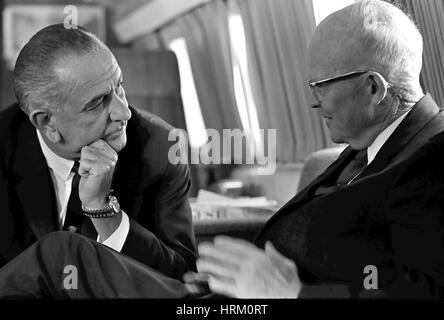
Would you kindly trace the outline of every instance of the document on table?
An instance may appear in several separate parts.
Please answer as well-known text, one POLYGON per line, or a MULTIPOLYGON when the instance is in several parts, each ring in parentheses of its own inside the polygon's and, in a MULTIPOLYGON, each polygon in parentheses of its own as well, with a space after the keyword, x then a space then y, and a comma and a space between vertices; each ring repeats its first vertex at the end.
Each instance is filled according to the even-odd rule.
POLYGON ((267 200, 266 197, 250 197, 232 198, 205 190, 200 190, 196 199, 191 202, 191 206, 193 214, 193 219, 229 218, 241 218, 256 217, 259 215, 272 215, 278 208, 278 203, 273 200, 267 200))

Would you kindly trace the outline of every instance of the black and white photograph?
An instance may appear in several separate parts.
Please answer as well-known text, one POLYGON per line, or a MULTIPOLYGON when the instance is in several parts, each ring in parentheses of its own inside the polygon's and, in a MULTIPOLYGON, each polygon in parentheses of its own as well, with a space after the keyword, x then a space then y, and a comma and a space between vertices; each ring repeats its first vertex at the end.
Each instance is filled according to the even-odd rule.
POLYGON ((35 300, 115 301, 144 301, 148 307, 175 318, 293 318, 290 311, 309 303, 310 309, 366 301, 366 308, 380 301, 433 301, 444 299, 444 0, 38 0, 5 0, 0 3, 0 247, 0 303, 35 300))

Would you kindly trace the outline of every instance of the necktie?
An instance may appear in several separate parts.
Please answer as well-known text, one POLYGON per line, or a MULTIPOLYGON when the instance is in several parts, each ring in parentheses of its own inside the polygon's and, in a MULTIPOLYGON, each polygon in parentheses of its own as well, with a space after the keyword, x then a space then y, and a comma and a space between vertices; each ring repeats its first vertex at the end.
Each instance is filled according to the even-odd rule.
POLYGON ((339 176, 337 180, 337 185, 345 185, 350 183, 360 175, 363 171, 367 165, 367 149, 364 149, 357 152, 355 156, 350 162, 344 169, 339 176))
POLYGON ((74 232, 80 232, 80 228, 84 219, 84 215, 82 213, 81 206, 81 202, 79 196, 79 189, 80 175, 78 174, 79 162, 76 161, 73 166, 72 170, 74 173, 71 186, 71 192, 67 207, 64 225, 64 230, 68 230, 74 232))
POLYGON ((315 196, 319 196, 337 190, 343 186, 349 184, 357 178, 364 170, 367 165, 367 149, 364 149, 357 152, 354 157, 345 167, 339 176, 335 184, 333 185, 322 185, 317 188, 314 193, 315 196))

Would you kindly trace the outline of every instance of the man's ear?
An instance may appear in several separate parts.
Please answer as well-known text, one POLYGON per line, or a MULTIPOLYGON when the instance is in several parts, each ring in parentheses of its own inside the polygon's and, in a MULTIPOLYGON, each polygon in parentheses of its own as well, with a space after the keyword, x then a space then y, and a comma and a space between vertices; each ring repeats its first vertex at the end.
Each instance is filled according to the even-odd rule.
POLYGON ((52 112, 47 110, 38 109, 33 111, 29 114, 29 118, 33 125, 49 140, 54 143, 60 142, 61 138, 60 132, 55 124, 55 117, 52 112))
POLYGON ((376 104, 374 105, 379 105, 385 98, 387 94, 387 83, 383 77, 379 73, 370 71, 367 80, 369 81, 370 89, 370 95, 372 102, 376 104))

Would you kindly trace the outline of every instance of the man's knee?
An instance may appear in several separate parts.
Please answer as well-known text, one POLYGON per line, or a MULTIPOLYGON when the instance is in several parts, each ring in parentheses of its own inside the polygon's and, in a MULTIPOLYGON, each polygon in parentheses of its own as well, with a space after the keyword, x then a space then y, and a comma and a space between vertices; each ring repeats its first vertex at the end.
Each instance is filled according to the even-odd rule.
POLYGON ((78 234, 72 232, 66 231, 56 231, 48 234, 41 238, 37 243, 40 249, 44 251, 48 250, 55 253, 61 253, 65 252, 74 246, 77 246, 88 243, 88 239, 78 234))

